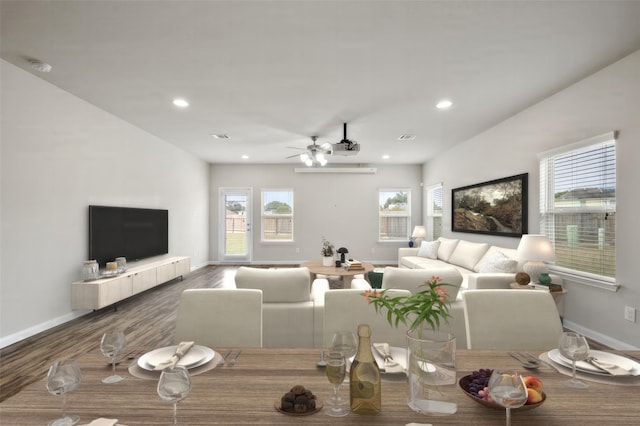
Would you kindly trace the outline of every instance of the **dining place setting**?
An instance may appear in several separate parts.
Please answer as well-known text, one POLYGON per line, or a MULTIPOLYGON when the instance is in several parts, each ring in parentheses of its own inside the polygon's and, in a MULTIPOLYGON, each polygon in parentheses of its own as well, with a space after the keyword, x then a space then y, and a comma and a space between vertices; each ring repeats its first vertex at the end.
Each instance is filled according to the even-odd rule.
MULTIPOLYGON (((154 349, 146 352, 133 349, 125 352, 126 336, 122 330, 110 330, 103 334, 100 344, 100 352, 110 359, 108 363, 112 374, 100 380, 103 385, 116 386, 128 377, 116 373, 116 368, 126 359, 132 360, 126 369, 134 378, 157 381, 157 393, 161 400, 173 404, 173 424, 177 425, 177 404, 189 395, 191 388, 191 377, 219 367, 233 367, 237 362, 242 350, 228 349, 224 355, 207 346, 199 345, 192 341, 182 341, 177 344, 154 349), (142 354, 136 358, 137 353, 142 354)), ((72 426, 80 423, 80 416, 67 414, 66 395, 75 390, 80 384, 82 375, 77 361, 70 359, 56 360, 47 373, 46 387, 49 393, 62 396, 62 416, 49 422, 48 426, 72 426)), ((111 418, 100 417, 78 426, 126 426, 111 418)))

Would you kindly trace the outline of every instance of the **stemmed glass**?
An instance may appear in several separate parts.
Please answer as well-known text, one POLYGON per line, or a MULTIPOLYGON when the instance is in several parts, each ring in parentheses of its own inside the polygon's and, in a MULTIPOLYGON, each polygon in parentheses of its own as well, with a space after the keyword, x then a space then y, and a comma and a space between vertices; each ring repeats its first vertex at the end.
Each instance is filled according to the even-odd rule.
POLYGON ((329 355, 326 366, 326 373, 329 381, 333 386, 334 395, 331 399, 331 406, 327 413, 328 415, 336 417, 346 416, 351 411, 342 404, 342 400, 338 396, 338 391, 345 377, 346 371, 346 363, 344 353, 332 351, 329 355))
POLYGON ((330 349, 333 352, 342 352, 344 356, 347 360, 354 356, 356 354, 358 342, 356 337, 354 333, 349 331, 338 331, 334 333, 330 349))
POLYGON ((522 376, 518 373, 514 371, 506 371, 494 370, 489 380, 488 389, 490 397, 497 403, 506 408, 506 425, 511 426, 511 408, 517 408, 523 406, 527 399, 527 390, 522 376))
POLYGON ((102 337, 100 347, 102 354, 111 358, 112 370, 112 375, 102 379, 102 383, 115 383, 125 379, 117 374, 115 372, 116 367, 115 358, 124 348, 126 344, 126 339, 123 331, 119 330, 106 332, 102 337))
POLYGON ((585 359, 588 357, 589 349, 588 343, 585 337, 573 332, 564 332, 559 340, 559 350, 562 355, 572 361, 572 378, 564 382, 569 386, 575 388, 587 388, 589 384, 576 379, 576 361, 585 359))
POLYGON ((70 426, 76 424, 79 420, 79 416, 66 416, 66 394, 76 389, 81 380, 81 374, 76 360, 63 360, 61 361, 56 361, 49 369, 47 376, 46 388, 51 394, 63 396, 62 409, 62 417, 48 423, 49 426, 70 426))
POLYGON ((165 367, 160 376, 157 387, 157 392, 162 400, 173 403, 173 425, 177 426, 177 403, 184 399, 190 392, 191 388, 191 380, 188 370, 183 366, 165 367))

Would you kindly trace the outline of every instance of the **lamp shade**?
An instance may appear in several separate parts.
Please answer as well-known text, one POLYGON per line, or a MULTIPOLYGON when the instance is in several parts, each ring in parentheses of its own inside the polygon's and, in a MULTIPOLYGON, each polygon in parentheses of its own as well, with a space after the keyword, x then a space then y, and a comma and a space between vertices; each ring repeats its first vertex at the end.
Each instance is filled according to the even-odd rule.
POLYGON ((414 238, 425 238, 427 234, 426 228, 423 226, 415 226, 413 231, 412 236, 414 238))
POLYGON ((550 261, 554 261, 555 257, 552 245, 549 239, 546 235, 538 234, 524 234, 522 237, 517 250, 517 255, 518 259, 523 260, 537 262, 550 261))

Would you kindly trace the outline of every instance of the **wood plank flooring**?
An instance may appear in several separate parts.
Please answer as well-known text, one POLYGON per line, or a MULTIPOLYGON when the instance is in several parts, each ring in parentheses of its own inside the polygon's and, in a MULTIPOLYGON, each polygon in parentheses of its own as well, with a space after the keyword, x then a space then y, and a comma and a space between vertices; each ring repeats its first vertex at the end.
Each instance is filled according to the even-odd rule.
POLYGON ((100 339, 105 330, 113 328, 123 329, 127 337, 127 348, 133 349, 140 346, 155 347, 170 345, 173 337, 174 327, 180 295, 183 290, 191 288, 211 288, 220 287, 232 280, 232 274, 238 266, 209 266, 194 271, 185 276, 183 280, 177 279, 130 298, 117 304, 117 309, 110 307, 99 310, 4 348, 0 350, 0 402, 18 392, 24 387, 44 377, 50 365, 57 359, 67 357, 72 358, 99 348, 100 339))
MULTIPOLYGON (((233 274, 238 266, 208 266, 192 272, 185 276, 183 280, 175 280, 135 296, 117 304, 117 309, 110 307, 89 314, 9 346, 0 350, 0 402, 20 391, 24 387, 44 377, 50 365, 57 359, 66 357, 72 358, 99 348, 99 343, 104 331, 113 328, 123 329, 127 337, 127 348, 133 349, 137 347, 159 347, 171 344, 180 296, 185 289, 194 288, 210 288, 223 287, 233 283, 233 274)), ((606 348, 591 341, 594 349, 606 348)))

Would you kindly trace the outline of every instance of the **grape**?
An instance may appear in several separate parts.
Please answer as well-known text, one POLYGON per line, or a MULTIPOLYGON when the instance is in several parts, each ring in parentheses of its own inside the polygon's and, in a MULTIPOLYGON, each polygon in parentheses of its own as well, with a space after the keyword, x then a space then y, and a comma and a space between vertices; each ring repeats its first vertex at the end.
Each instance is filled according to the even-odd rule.
POLYGON ((487 400, 489 399, 488 391, 487 387, 489 379, 493 371, 492 369, 480 369, 472 372, 470 381, 469 386, 469 392, 476 397, 487 400))

